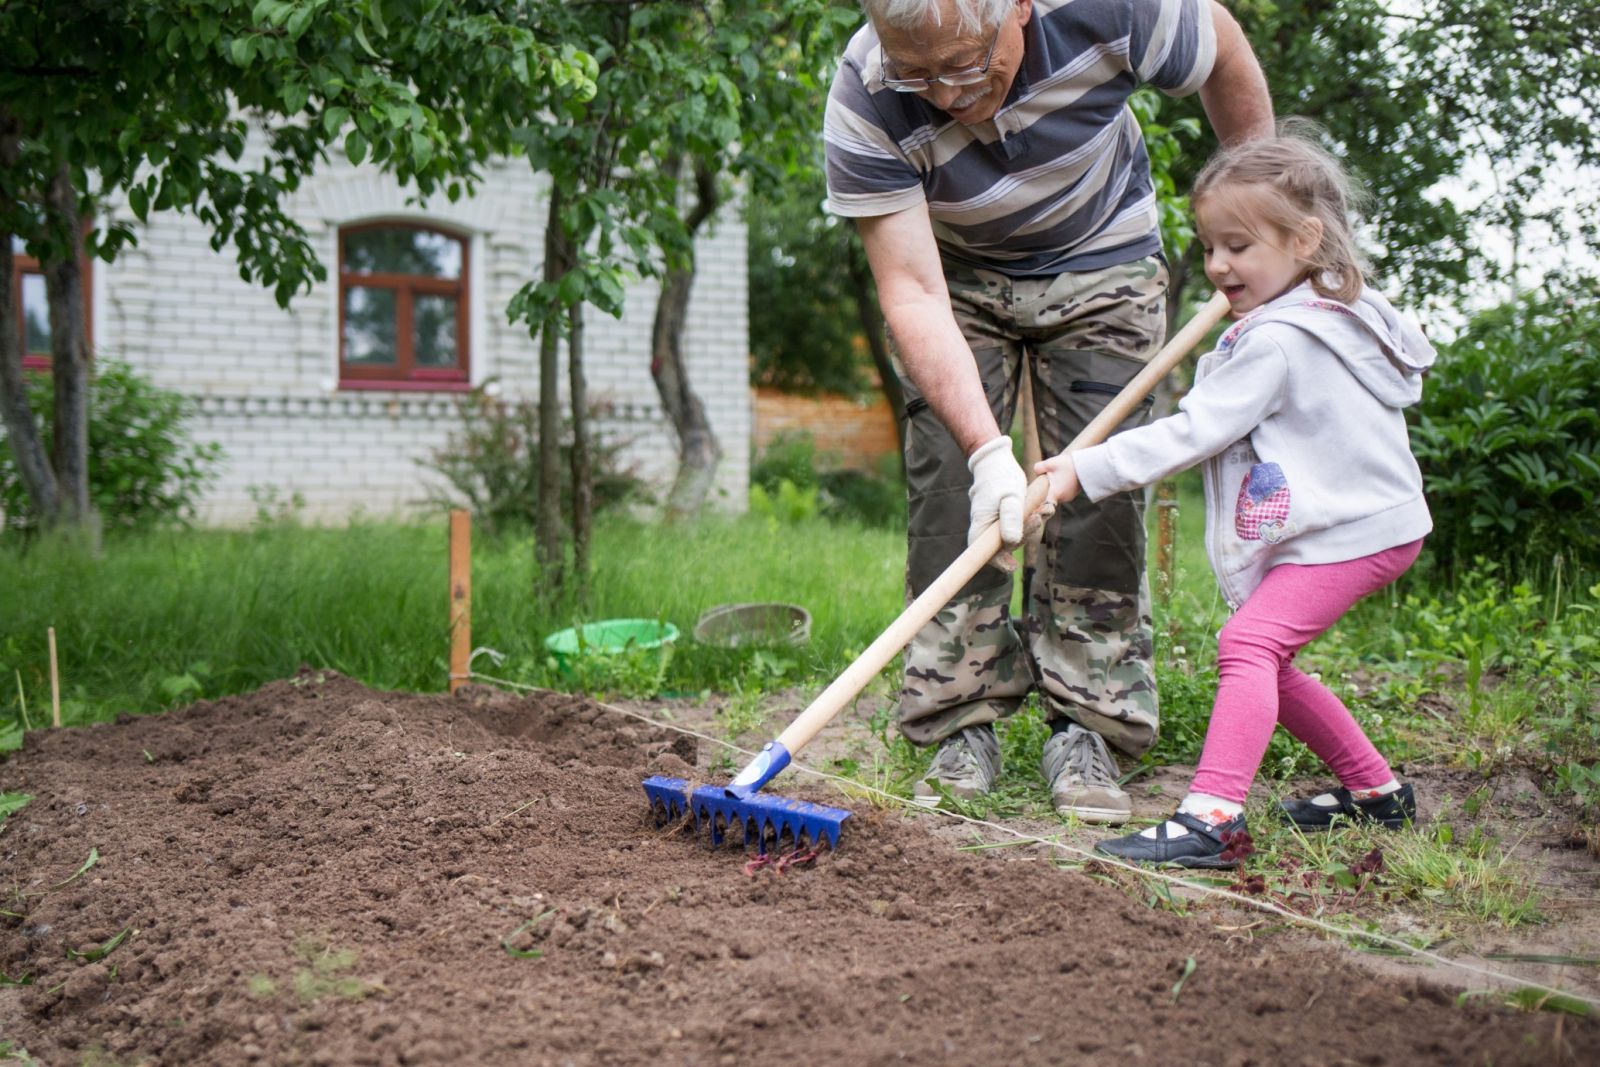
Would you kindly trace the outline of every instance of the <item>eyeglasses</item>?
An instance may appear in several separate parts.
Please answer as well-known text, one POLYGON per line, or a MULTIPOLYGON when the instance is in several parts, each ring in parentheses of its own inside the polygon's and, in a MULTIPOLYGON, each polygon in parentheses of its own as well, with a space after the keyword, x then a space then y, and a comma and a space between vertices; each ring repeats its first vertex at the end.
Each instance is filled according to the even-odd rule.
POLYGON ((981 65, 944 74, 917 78, 900 78, 888 76, 893 69, 888 57, 880 45, 880 58, 885 74, 883 84, 894 91, 909 93, 926 91, 937 84, 959 87, 974 85, 986 80, 1000 33, 1005 24, 1003 20, 995 31, 981 65))

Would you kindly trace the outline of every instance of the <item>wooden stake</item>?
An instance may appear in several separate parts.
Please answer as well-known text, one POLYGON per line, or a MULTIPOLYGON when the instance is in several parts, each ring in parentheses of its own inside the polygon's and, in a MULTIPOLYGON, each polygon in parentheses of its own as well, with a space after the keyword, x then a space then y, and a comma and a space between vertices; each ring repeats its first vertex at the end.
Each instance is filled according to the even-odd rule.
POLYGON ((470 603, 471 599, 471 539, 470 512, 464 509, 455 509, 450 512, 450 597, 449 620, 451 640, 448 692, 453 693, 468 680, 471 643, 470 603))
POLYGON ((61 727, 59 672, 58 665, 56 636, 54 628, 50 627, 47 632, 49 650, 51 685, 53 726, 57 729, 61 727))
POLYGON ((1173 483, 1169 480, 1164 480, 1158 484, 1156 496, 1158 537, 1157 544, 1157 599, 1162 612, 1167 619, 1170 633, 1173 629, 1170 609, 1170 601, 1175 575, 1175 523, 1178 504, 1173 483))

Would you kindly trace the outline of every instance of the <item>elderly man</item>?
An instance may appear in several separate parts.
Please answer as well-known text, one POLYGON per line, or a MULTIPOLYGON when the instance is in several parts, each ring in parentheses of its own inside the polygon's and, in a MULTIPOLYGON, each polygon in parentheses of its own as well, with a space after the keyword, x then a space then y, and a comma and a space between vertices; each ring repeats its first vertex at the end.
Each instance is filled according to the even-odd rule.
MULTIPOLYGON (((943 571, 976 532, 997 519, 1008 547, 1022 539, 1025 478, 1003 429, 1012 423, 1021 373, 1029 373, 1044 453, 1056 453, 1133 377, 1164 340, 1167 283, 1148 159, 1127 98, 1143 83, 1175 96, 1199 91, 1208 119, 1224 143, 1272 132, 1271 105, 1259 67, 1234 18, 1213 0, 863 0, 869 21, 851 40, 829 95, 825 132, 830 205, 834 213, 857 218, 906 390, 906 463, 909 501, 908 584, 914 596, 943 571)), ((940 746, 917 792, 923 802, 987 792, 1001 769, 994 724, 1037 686, 1052 726, 1041 767, 1058 811, 1092 822, 1123 823, 1132 811, 1107 744, 1136 757, 1156 740, 1157 715, 1141 497, 1131 493, 1096 505, 1075 500, 1045 523, 1041 558, 1020 627, 1010 618, 1011 574, 986 567, 907 649, 899 725, 910 741, 940 746)))

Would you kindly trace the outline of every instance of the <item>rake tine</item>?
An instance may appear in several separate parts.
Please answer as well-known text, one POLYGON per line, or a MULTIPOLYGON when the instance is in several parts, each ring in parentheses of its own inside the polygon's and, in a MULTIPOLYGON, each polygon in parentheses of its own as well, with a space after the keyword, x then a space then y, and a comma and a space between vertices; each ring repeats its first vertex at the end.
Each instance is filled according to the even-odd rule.
POLYGON ((824 843, 836 848, 842 825, 851 814, 848 810, 770 794, 753 794, 747 797, 734 796, 724 787, 702 786, 692 789, 684 779, 653 775, 642 783, 659 821, 664 822, 689 816, 698 830, 709 826, 713 846, 721 846, 736 826, 743 828, 741 846, 748 846, 754 839, 759 853, 765 853, 769 836, 776 841, 787 833, 797 845, 803 837, 815 847, 824 843))

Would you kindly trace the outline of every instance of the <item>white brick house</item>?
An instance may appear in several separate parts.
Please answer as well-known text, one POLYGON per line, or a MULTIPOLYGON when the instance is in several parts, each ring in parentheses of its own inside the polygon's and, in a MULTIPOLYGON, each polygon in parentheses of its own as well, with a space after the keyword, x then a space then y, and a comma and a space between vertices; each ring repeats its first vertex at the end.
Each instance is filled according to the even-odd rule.
MULTIPOLYGON (((258 510, 253 494, 304 498, 303 518, 314 521, 410 514, 434 477, 415 463, 444 444, 455 424, 456 400, 464 389, 497 379, 506 398, 537 396, 539 352, 524 326, 506 322, 507 300, 540 270, 545 209, 540 180, 522 160, 491 167, 475 196, 452 204, 442 194, 417 207, 394 180, 372 166, 353 167, 336 155, 292 200, 292 213, 307 229, 329 278, 281 311, 268 290, 241 281, 230 249, 214 254, 202 224, 178 214, 155 215, 113 265, 96 264, 92 276, 92 335, 95 352, 129 362, 160 385, 190 395, 197 403, 194 436, 221 444, 226 454, 219 477, 202 504, 201 520, 222 525, 247 522, 258 510), (420 264, 438 277, 415 277, 392 269, 420 264)), ((741 219, 726 217, 698 243, 699 273, 691 302, 685 348, 691 381, 703 399, 724 453, 711 506, 743 509, 752 421, 748 371, 745 232, 741 219)), ((630 286, 623 320, 588 311, 585 360, 591 398, 612 405, 612 415, 596 427, 602 437, 631 439, 626 459, 642 476, 663 487, 675 472, 675 440, 647 369, 656 284, 641 281, 630 286)))

